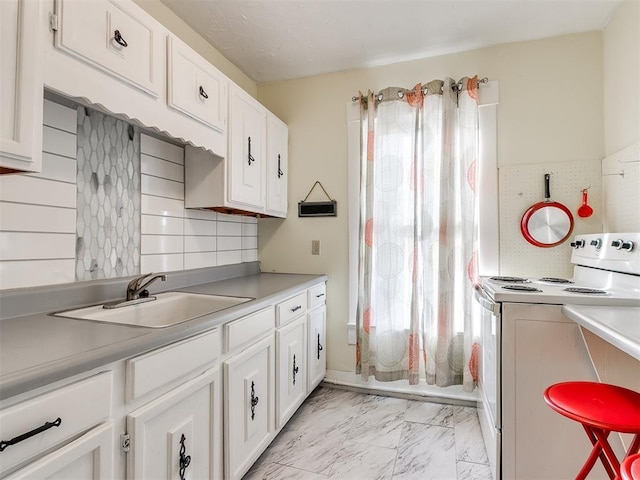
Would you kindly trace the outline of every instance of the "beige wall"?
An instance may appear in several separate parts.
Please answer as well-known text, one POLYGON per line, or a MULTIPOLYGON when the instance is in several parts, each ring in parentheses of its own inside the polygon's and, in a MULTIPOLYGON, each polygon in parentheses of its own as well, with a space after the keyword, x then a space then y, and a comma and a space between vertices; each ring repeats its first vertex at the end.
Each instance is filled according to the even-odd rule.
POLYGON ((174 34, 180 38, 198 53, 205 58, 236 83, 250 94, 255 97, 257 96, 257 84, 249 77, 233 64, 216 49, 190 27, 179 17, 159 0, 133 0, 138 5, 174 34))
MULTIPOLYGON (((329 74, 258 86, 258 99, 289 125, 289 217, 285 220, 263 219, 259 225, 259 255, 263 271, 328 273, 328 368, 349 371, 354 367, 354 348, 347 345, 348 267, 347 178, 347 149, 346 104, 360 90, 378 90, 391 85, 404 87, 446 76, 455 78, 475 74, 499 81, 500 94, 498 159, 501 167, 540 163, 585 162, 590 165, 603 157, 602 32, 591 32, 527 42, 516 43, 387 66, 329 74), (320 180, 338 204, 338 216, 334 218, 297 218, 297 202, 303 199, 316 180, 320 180), (311 256, 311 239, 321 240, 321 256, 311 256)), ((508 255, 510 246, 501 244, 501 255, 508 255)), ((500 228, 518 229, 518 225, 508 224, 500 228)))
POLYGON ((640 2, 636 0, 627 0, 617 9, 604 30, 603 37, 604 63, 604 129, 606 156, 610 155, 640 140, 640 2))

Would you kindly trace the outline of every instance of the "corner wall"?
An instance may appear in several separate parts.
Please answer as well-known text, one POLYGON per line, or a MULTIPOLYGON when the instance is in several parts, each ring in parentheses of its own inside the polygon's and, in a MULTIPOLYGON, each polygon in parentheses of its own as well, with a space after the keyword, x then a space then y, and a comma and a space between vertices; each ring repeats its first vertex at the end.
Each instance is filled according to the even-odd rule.
POLYGON ((631 145, 640 140, 640 2, 636 0, 626 0, 615 10, 613 15, 603 32, 604 106, 604 127, 605 149, 606 157, 631 145))

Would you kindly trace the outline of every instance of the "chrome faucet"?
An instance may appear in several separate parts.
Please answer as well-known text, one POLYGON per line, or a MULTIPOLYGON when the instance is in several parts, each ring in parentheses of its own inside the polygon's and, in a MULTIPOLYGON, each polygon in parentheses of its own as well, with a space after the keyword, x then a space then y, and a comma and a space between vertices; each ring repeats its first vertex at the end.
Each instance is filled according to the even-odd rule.
POLYGON ((163 281, 167 281, 167 275, 163 274, 154 275, 153 273, 149 273, 138 276, 128 284, 126 292, 126 299, 110 302, 103 304, 103 308, 108 309, 112 309, 156 300, 156 296, 149 296, 148 293, 143 294, 147 287, 157 280, 159 279, 163 281))
POLYGON ((160 279, 163 281, 167 281, 167 276, 164 274, 153 275, 152 273, 148 273, 140 276, 136 278, 129 283, 127 287, 126 296, 126 301, 136 300, 140 298, 140 293, 144 290, 150 285, 157 280, 160 279), (148 281, 141 285, 142 281, 151 276, 148 281))

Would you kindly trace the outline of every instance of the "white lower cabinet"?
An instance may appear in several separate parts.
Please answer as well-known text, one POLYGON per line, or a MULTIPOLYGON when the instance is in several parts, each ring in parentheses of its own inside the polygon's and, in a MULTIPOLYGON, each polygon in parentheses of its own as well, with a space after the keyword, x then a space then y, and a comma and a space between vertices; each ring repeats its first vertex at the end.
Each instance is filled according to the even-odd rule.
POLYGON ((241 479, 325 375, 325 287, 323 283, 296 292, 276 305, 272 304, 214 329, 103 367, 33 393, 18 401, 0 401, 0 477, 13 479, 109 479, 126 477, 134 480, 159 479, 241 479))
POLYGON ((271 441, 274 435, 274 340, 272 334, 224 362, 225 462, 225 478, 234 480, 242 477, 271 441))
POLYGON ((34 462, 6 478, 5 480, 40 479, 80 479, 109 480, 114 478, 113 471, 114 446, 113 437, 113 425, 109 422, 91 430, 72 442, 34 462))
POLYGON ((277 410, 278 428, 282 427, 289 419, 306 398, 307 390, 306 379, 307 375, 306 318, 304 315, 276 331, 277 357, 277 410))
POLYGON ((308 313, 308 358, 307 363, 308 367, 307 386, 307 393, 310 393, 322 380, 326 373, 326 306, 323 305, 308 313))
POLYGON ((222 447, 220 369, 216 367, 174 389, 159 398, 136 410, 127 416, 127 429, 130 436, 130 449, 127 460, 127 477, 134 479, 201 479, 222 477, 222 447))

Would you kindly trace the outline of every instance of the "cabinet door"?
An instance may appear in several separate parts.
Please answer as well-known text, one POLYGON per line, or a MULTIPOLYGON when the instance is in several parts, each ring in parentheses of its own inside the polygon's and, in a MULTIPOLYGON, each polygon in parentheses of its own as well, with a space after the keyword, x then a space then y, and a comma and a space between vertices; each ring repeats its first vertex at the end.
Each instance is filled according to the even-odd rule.
MULTIPOLYGON (((180 40, 168 35, 167 42, 168 60, 167 64, 168 70, 168 105, 173 108, 213 128, 222 134, 226 133, 227 112, 228 108, 227 89, 228 82, 226 77, 217 69, 180 40)), ((226 152, 215 152, 223 156, 226 152)))
POLYGON ((9 173, 15 171, 37 172, 41 170, 42 119, 43 115, 42 61, 40 59, 40 16, 39 12, 43 2, 27 0, 1 0, 0 5, 0 86, 0 173, 9 173))
POLYGON ((326 371, 326 344, 325 340, 326 326, 326 308, 324 305, 308 313, 308 385, 307 392, 309 393, 321 382, 325 375, 326 371))
POLYGON ((239 204, 240 207, 247 206, 259 209, 264 209, 265 201, 265 180, 264 176, 266 169, 265 161, 266 155, 266 110, 254 99, 235 86, 231 91, 230 114, 229 158, 228 175, 228 199, 230 204, 239 204))
POLYGON ((266 209, 268 214, 279 217, 286 217, 287 211, 288 152, 288 127, 276 117, 269 113, 267 127, 267 146, 268 152, 267 171, 266 175, 267 181, 267 196, 266 209))
POLYGON ((177 479, 181 477, 181 470, 186 479, 220 478, 222 474, 221 455, 222 449, 220 369, 217 367, 186 383, 135 411, 127 416, 127 430, 131 437, 130 445, 131 449, 127 459, 127 474, 129 478, 140 479, 177 479))
POLYGON ((279 428, 284 425, 306 398, 307 387, 306 383, 307 371, 306 324, 306 316, 302 315, 296 320, 276 332, 277 344, 277 415, 279 428))
POLYGON ((157 26, 147 17, 141 14, 133 4, 118 0, 58 0, 59 29, 55 37, 56 47, 77 58, 137 88, 154 97, 158 97, 160 88, 160 65, 165 63, 161 61, 162 53, 156 49, 159 31, 157 26))
POLYGON ((115 441, 112 424, 110 422, 91 430, 72 442, 23 468, 6 478, 6 480, 39 479, 81 479, 108 480, 113 479, 113 446, 115 441))
POLYGON ((234 480, 242 477, 268 445, 273 438, 274 430, 274 345, 273 335, 244 350, 241 354, 226 361, 224 365, 225 425, 225 478, 234 480))

